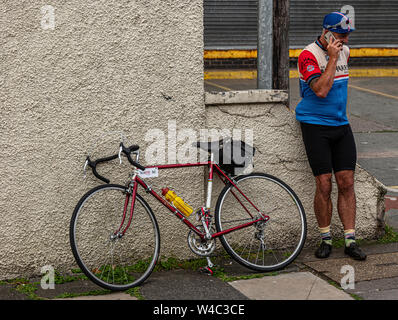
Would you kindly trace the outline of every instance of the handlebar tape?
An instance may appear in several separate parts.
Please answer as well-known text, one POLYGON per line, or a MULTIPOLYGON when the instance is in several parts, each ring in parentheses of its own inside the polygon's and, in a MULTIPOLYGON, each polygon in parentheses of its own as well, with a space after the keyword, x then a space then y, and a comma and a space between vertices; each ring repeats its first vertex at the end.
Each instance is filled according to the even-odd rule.
POLYGON ((127 157, 129 162, 133 165, 137 167, 139 169, 143 171, 146 169, 145 167, 134 161, 132 159, 130 154, 126 154, 127 157))
MULTIPOLYGON (((97 172, 96 168, 97 164, 104 162, 110 161, 115 159, 118 158, 118 154, 115 155, 98 159, 94 161, 91 161, 89 157, 86 158, 88 166, 92 168, 93 173, 95 177, 103 181, 108 184, 110 183, 110 180, 102 176, 97 172)), ((122 151, 124 152, 127 157, 128 161, 133 165, 143 171, 147 168, 132 160, 130 153, 135 151, 139 149, 139 145, 133 145, 127 148, 121 143, 120 146, 122 147, 122 151)))
POLYGON ((122 144, 124 143, 120 143, 121 148, 122 146, 122 151, 124 152, 127 157, 128 161, 133 165, 137 167, 139 169, 143 171, 146 169, 145 167, 136 162, 132 160, 130 153, 135 151, 139 149, 139 146, 137 145, 133 145, 127 148, 122 144))
POLYGON ((88 164, 92 169, 92 171, 95 177, 103 181, 108 184, 110 183, 110 180, 102 176, 97 172, 96 167, 98 163, 109 161, 117 158, 119 156, 115 155, 117 156, 112 156, 104 158, 99 159, 94 161, 91 161, 89 157, 87 157, 88 164))

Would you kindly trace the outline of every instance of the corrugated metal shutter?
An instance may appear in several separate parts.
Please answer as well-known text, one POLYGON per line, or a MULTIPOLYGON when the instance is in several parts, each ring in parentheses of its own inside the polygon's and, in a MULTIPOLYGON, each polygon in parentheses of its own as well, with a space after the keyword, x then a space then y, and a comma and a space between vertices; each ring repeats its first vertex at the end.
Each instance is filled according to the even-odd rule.
POLYGON ((204 37, 205 47, 207 50, 240 49, 252 49, 257 47, 257 0, 204 0, 204 37))
MULTIPOLYGON (((398 47, 398 0, 354 0, 346 1, 324 0, 290 0, 290 20, 289 43, 291 48, 301 48, 314 40, 321 33, 323 16, 331 11, 339 11, 345 6, 350 10, 354 9, 355 17, 354 21, 356 30, 350 37, 350 47, 398 47), (347 7, 347 2, 351 7, 347 7)), ((227 49, 255 49, 257 45, 257 0, 204 0, 204 38, 206 50, 227 49)), ((343 10, 342 12, 351 13, 343 10)))
POLYGON ((350 11, 341 10, 342 8, 354 10, 354 22, 356 30, 350 36, 350 47, 398 47, 398 0, 380 0, 376 1, 366 0, 335 1, 331 0, 290 0, 290 22, 289 43, 291 48, 300 48, 313 41, 314 38, 320 34, 324 15, 333 11, 340 11, 344 13, 350 14, 350 11), (346 5, 349 3, 350 8, 346 5))

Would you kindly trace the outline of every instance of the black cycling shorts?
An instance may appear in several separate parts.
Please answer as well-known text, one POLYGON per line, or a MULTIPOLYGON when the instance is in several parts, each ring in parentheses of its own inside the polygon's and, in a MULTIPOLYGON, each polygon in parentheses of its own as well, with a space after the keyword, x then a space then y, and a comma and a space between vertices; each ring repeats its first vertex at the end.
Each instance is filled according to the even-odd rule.
POLYGON ((302 135, 308 159, 314 176, 327 173, 336 172, 343 170, 355 170, 356 162, 357 158, 355 140, 351 128, 349 124, 341 126, 327 126, 303 123, 301 122, 302 135))

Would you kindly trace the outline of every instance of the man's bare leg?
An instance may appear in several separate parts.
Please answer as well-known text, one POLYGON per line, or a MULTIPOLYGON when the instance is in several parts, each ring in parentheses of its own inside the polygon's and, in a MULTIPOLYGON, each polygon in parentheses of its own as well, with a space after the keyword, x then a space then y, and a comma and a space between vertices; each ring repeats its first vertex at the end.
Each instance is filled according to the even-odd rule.
POLYGON ((336 180, 338 188, 338 194, 337 207, 340 219, 343 225, 344 230, 355 229, 356 207, 356 199, 354 187, 354 171, 350 170, 343 170, 335 173, 336 180))
POLYGON ((323 174, 316 176, 316 189, 314 201, 314 209, 319 228, 329 227, 331 223, 332 213, 332 203, 331 198, 332 184, 331 180, 332 176, 331 172, 326 174, 323 174))
POLYGON ((345 241, 345 253, 357 260, 366 260, 366 255, 357 245, 355 241, 355 229, 356 207, 356 199, 354 187, 354 170, 343 170, 335 173, 336 180, 338 188, 338 203, 337 207, 340 219, 344 227, 345 241))
POLYGON ((319 247, 315 252, 315 256, 319 258, 326 258, 330 255, 332 248, 332 240, 330 231, 330 227, 332 215, 332 204, 331 197, 332 185, 331 181, 332 173, 323 174, 316 176, 316 189, 314 201, 314 210, 318 224, 322 239, 321 245, 319 247))

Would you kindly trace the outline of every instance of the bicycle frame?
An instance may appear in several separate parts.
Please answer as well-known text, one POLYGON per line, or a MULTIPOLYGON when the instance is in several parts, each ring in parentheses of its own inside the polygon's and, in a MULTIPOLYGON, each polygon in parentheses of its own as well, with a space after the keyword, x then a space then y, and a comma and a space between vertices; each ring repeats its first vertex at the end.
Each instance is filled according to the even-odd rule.
MULTIPOLYGON (((263 220, 265 222, 269 220, 269 216, 266 215, 259 210, 236 185, 233 180, 228 177, 214 160, 212 152, 211 155, 210 160, 205 162, 191 163, 178 164, 158 165, 148 166, 145 168, 157 168, 160 170, 190 167, 209 166, 209 172, 206 205, 205 209, 210 211, 211 202, 213 177, 214 171, 224 183, 230 182, 236 189, 249 203, 258 213, 258 217, 254 218, 250 212, 246 207, 237 197, 232 191, 232 193, 248 214, 253 220, 244 224, 212 234, 210 238, 206 238, 206 233, 204 233, 194 226, 178 209, 173 206, 157 193, 140 178, 136 169, 135 171, 132 180, 129 186, 132 188, 131 195, 131 206, 129 220, 121 235, 125 233, 129 227, 133 216, 136 197, 138 186, 139 185, 148 193, 154 197, 178 218, 190 229, 203 239, 211 239, 219 237, 223 235, 252 225, 263 220)), ((127 193, 124 208, 123 216, 121 224, 115 235, 119 234, 125 220, 130 196, 130 193, 127 193)))

